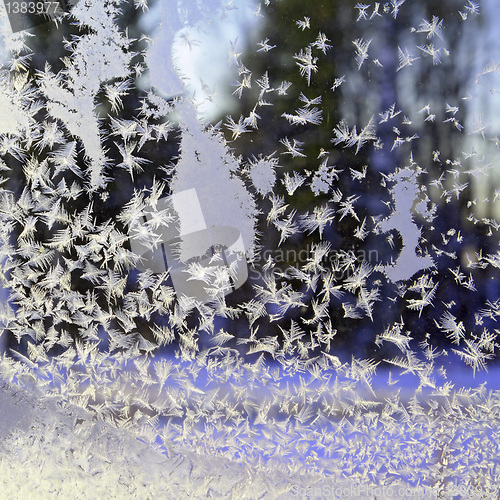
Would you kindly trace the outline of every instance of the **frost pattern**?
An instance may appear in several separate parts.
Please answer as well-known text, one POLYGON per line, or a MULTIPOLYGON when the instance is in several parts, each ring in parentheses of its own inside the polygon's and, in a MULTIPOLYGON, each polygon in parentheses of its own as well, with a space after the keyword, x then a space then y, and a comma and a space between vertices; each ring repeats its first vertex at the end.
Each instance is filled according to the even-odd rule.
MULTIPOLYGON (((62 36, 57 50, 47 50, 50 43, 27 32, 2 35, 6 57, 1 71, 0 168, 0 276, 5 298, 0 308, 1 333, 5 348, 1 361, 3 422, 15 406, 20 409, 19 421, 2 429, 2 468, 15 480, 11 495, 46 494, 86 498, 86 494, 119 498, 188 496, 289 498, 295 494, 315 498, 342 486, 374 498, 378 487, 402 488, 421 498, 492 498, 497 492, 498 391, 486 368, 496 373, 500 309, 497 280, 500 260, 494 172, 498 157, 497 123, 480 106, 483 99, 498 92, 498 62, 477 62, 476 80, 468 80, 471 37, 475 36, 484 6, 472 1, 434 10, 426 2, 395 0, 385 3, 323 3, 315 13, 304 3, 289 9, 289 2, 159 2, 154 6, 143 0, 82 0, 50 25, 62 36), (223 73, 234 83, 196 81, 181 56, 202 46, 216 54, 206 33, 217 26, 222 34, 239 14, 247 20, 250 11, 255 30, 226 42, 223 73), (226 97, 218 118, 205 106, 219 94, 226 97), (446 85, 451 74, 460 85, 452 92, 446 85)), ((485 1, 486 19, 493 5, 485 1)))

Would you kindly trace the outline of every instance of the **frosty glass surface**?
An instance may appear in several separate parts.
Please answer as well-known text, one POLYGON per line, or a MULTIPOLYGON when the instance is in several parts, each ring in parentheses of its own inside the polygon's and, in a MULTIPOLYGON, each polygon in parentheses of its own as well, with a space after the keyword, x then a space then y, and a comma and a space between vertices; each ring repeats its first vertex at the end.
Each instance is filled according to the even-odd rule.
POLYGON ((68 2, 5 2, 0 3, 0 230, 1 328, 0 455, 7 498, 51 497, 164 498, 493 498, 497 495, 498 415, 499 223, 499 47, 496 35, 500 7, 492 0, 470 1, 391 0, 387 2, 268 0, 211 1, 87 0, 68 2))

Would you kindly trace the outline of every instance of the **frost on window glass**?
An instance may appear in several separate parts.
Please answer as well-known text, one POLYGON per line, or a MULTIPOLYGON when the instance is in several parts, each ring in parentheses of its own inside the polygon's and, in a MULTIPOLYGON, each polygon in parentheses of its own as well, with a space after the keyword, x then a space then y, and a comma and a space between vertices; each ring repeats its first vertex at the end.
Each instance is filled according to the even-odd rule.
POLYGON ((0 441, 4 491, 10 499, 36 494, 55 497, 160 498, 180 497, 239 498, 494 498, 498 493, 498 323, 500 315, 498 242, 500 66, 495 28, 500 12, 494 0, 392 0, 385 2, 267 0, 213 1, 88 0, 49 2, 0 2, 0 278, 1 282, 0 441))

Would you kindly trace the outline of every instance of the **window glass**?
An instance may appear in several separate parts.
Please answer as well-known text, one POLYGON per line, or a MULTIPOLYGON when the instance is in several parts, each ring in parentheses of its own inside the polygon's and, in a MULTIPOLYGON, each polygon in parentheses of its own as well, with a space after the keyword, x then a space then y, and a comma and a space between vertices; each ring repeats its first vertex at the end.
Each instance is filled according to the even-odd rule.
POLYGON ((391 0, 387 2, 268 0, 115 0, 5 1, 0 2, 0 231, 2 426, 3 465, 15 479, 6 487, 29 496, 36 490, 68 497, 72 491, 159 498, 177 495, 220 497, 443 498, 491 496, 496 490, 497 367, 499 303, 499 44, 496 34, 500 8, 494 0, 391 0))

